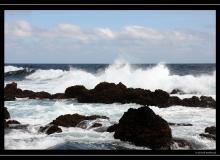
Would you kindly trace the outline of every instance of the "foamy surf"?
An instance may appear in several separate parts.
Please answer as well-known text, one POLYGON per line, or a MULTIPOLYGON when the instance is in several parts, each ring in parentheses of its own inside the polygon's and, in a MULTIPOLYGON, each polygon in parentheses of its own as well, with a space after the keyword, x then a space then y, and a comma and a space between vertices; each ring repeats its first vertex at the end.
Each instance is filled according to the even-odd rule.
MULTIPOLYGON (((12 130, 8 133, 5 134, 5 149, 52 149, 62 145, 65 149, 65 145, 72 145, 72 149, 77 144, 86 145, 88 149, 110 149, 123 147, 125 149, 150 149, 145 147, 138 147, 129 143, 114 139, 113 133, 103 132, 97 132, 92 129, 70 128, 62 127, 63 132, 50 135, 43 134, 38 132, 39 127, 47 124, 57 117, 64 114, 72 114, 77 113, 83 115, 95 115, 93 114, 108 116, 110 120, 99 121, 105 126, 109 126, 119 121, 124 112, 131 108, 139 108, 141 105, 133 104, 82 104, 78 103, 74 100, 61 100, 57 101, 53 100, 21 100, 12 102, 6 101, 4 106, 7 106, 12 118, 17 120, 24 124, 29 124, 28 130, 12 130)), ((208 126, 215 125, 216 121, 215 120, 216 114, 215 109, 207 108, 192 107, 174 106, 166 108, 159 108, 155 106, 149 106, 153 111, 169 122, 182 123, 190 123, 194 126, 171 126, 173 137, 183 138, 191 142, 196 149, 215 149, 216 145, 216 142, 212 140, 202 138, 198 135, 204 132, 204 129, 208 126)), ((177 146, 176 146, 172 149, 185 149, 177 146)))
POLYGON ((99 83, 104 81, 109 82, 117 83, 121 82, 128 87, 137 88, 149 89, 153 91, 157 89, 161 89, 170 92, 174 89, 180 89, 188 94, 193 93, 205 95, 215 95, 216 91, 216 71, 214 71, 210 74, 190 75, 192 74, 182 75, 172 74, 166 64, 159 64, 155 66, 151 67, 143 68, 139 68, 128 63, 123 61, 116 61, 114 64, 110 65, 106 68, 98 71, 95 73, 91 73, 82 69, 72 68, 68 70, 54 69, 44 70, 40 69, 31 74, 27 76, 25 80, 18 82, 18 87, 24 89, 28 89, 36 91, 41 91, 43 90, 52 93, 64 92, 67 87, 75 85, 84 85, 86 88, 91 89, 95 87, 99 83))

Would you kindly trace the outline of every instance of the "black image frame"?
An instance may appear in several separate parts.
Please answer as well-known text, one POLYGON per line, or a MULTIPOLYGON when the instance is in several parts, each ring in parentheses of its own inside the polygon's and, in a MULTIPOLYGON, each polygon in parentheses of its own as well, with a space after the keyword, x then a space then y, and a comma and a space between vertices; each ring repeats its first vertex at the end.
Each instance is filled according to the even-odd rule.
MULTIPOLYGON (((219 24, 220 20, 220 13, 219 6, 215 5, 56 5, 50 4, 52 5, 1 5, 0 16, 1 14, 1 28, 0 30, 2 43, 1 44, 2 53, 4 53, 4 11, 7 10, 215 10, 216 12, 216 69, 218 68, 217 62, 218 44, 217 40, 219 36, 220 30, 219 32, 220 26, 219 24)), ((44 155, 148 155, 162 155, 166 156, 173 155, 182 155, 207 156, 219 155, 218 139, 217 135, 216 142, 216 150, 173 150, 167 151, 161 150, 155 151, 157 150, 4 150, 4 118, 2 115, 0 118, 1 122, 0 125, 0 155, 35 155, 39 154, 44 155)), ((1 66, 2 76, 2 91, 4 88, 4 75, 3 77, 4 71, 4 54, 1 54, 2 58, 1 57, 2 68, 1 66)), ((219 119, 218 114, 219 110, 216 106, 216 127, 218 131, 218 126, 217 126, 219 119)), ((4 98, 3 100, 4 95, 2 93, 1 98, 2 98, 1 105, 4 106, 4 98)), ((2 107, 0 109, 1 113, 4 113, 4 108, 2 107)), ((216 82, 216 96, 217 98, 217 86, 216 82)), ((216 77, 216 81, 217 83, 217 76, 216 77)))

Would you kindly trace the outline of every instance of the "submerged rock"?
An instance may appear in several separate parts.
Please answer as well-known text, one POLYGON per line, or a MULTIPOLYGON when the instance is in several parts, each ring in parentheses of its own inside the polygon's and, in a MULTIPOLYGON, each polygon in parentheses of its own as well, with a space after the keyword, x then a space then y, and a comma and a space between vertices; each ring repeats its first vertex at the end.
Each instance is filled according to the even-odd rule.
POLYGON ((159 116, 154 113, 149 107, 140 107, 142 108, 134 109, 130 108, 127 112, 125 112, 121 119, 120 118, 119 123, 115 130, 114 137, 114 138, 119 139, 123 141, 128 141, 133 143, 138 146, 145 146, 155 150, 160 149, 170 149, 170 146, 172 138, 171 130, 167 122, 159 116))
POLYGON ((188 123, 173 123, 169 122, 168 124, 171 126, 194 126, 192 124, 188 123))
POLYGON ((104 116, 95 115, 89 116, 85 116, 77 114, 65 114, 67 115, 62 115, 58 117, 50 123, 53 124, 60 126, 67 127, 76 127, 77 125, 78 124, 83 121, 86 120, 94 120, 98 118, 105 119, 109 119, 108 117, 104 116))
POLYGON ((44 127, 41 127, 39 128, 39 132, 46 133, 48 135, 55 133, 61 133, 62 131, 62 129, 56 125, 48 125, 44 127))
POLYGON ((95 123, 88 129, 100 127, 103 125, 100 123, 95 123))

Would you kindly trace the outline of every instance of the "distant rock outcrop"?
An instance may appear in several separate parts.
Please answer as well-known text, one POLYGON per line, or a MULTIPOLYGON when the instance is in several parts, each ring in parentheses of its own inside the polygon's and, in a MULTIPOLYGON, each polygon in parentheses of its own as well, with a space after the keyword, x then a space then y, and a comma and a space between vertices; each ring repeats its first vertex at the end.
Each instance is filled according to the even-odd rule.
POLYGON ((110 83, 106 82, 102 82, 96 85, 94 89, 88 90, 84 86, 80 85, 73 86, 66 88, 65 93, 59 93, 51 95, 50 93, 42 91, 40 92, 35 92, 28 90, 21 91, 23 90, 17 88, 17 84, 13 82, 12 84, 7 84, 4 90, 5 95, 4 100, 15 100, 15 97, 19 98, 23 98, 27 97, 31 99, 45 99, 43 98, 52 99, 77 98, 78 102, 83 103, 103 103, 107 104, 116 103, 134 103, 144 105, 148 105, 162 107, 167 107, 175 105, 179 105, 193 107, 205 107, 216 108, 216 101, 211 97, 201 96, 200 98, 195 96, 188 98, 181 99, 175 96, 171 96, 166 92, 162 90, 158 89, 153 92, 152 91, 139 88, 133 89, 135 88, 128 88, 120 82, 119 84, 110 83))

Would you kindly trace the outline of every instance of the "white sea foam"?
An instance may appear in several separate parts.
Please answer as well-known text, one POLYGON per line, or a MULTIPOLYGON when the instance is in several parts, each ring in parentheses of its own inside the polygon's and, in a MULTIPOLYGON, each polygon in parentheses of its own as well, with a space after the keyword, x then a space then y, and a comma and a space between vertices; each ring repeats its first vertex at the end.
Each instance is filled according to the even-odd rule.
POLYGON ((84 85, 86 88, 91 89, 95 87, 99 83, 104 81, 109 82, 117 83, 121 82, 128 87, 138 88, 149 89, 153 91, 156 89, 161 89, 170 92, 174 89, 178 88, 182 90, 187 93, 193 93, 197 92, 198 94, 207 95, 216 95, 216 74, 215 70, 211 75, 202 74, 197 76, 191 75, 182 75, 184 76, 176 75, 172 75, 168 67, 164 64, 159 64, 153 67, 143 69, 132 66, 128 63, 123 61, 117 61, 105 69, 100 71, 97 73, 90 73, 86 71, 80 69, 72 68, 68 71, 58 70, 53 69, 47 70, 38 70, 30 75, 26 76, 26 80, 24 80, 18 83, 18 86, 24 89, 31 89, 35 91, 44 90, 51 93, 64 92, 67 87, 74 85, 84 85))
MULTIPOLYGON (((70 128, 62 127, 63 132, 61 133, 50 135, 43 134, 38 132, 39 127, 48 124, 57 117, 64 114, 72 114, 77 113, 83 115, 101 115, 108 116, 111 120, 98 120, 105 126, 109 126, 114 123, 117 123, 124 113, 130 108, 138 108, 142 105, 132 104, 86 104, 88 103, 82 104, 78 103, 74 100, 61 100, 57 101, 53 100, 21 100, 15 101, 6 101, 5 104, 11 114, 11 118, 19 121, 23 124, 30 124, 28 131, 20 130, 13 130, 5 135, 5 149, 46 149, 62 143, 70 142, 87 143, 85 144, 98 143, 107 143, 111 144, 116 143, 121 146, 125 146, 128 148, 141 149, 137 147, 126 142, 122 142, 113 138, 113 133, 103 132, 97 132, 92 129, 70 128)), ((216 113, 215 109, 209 108, 192 107, 174 106, 166 108, 159 108, 155 106, 149 106, 153 111, 169 122, 178 123, 190 123, 194 126, 172 126, 172 136, 185 139, 193 143, 196 149, 215 149, 216 145, 216 142, 211 140, 199 137, 199 134, 204 132, 205 128, 216 124, 216 113)), ((180 149, 177 145, 176 149, 180 149)), ((146 149, 148 148, 141 148, 146 149)))
POLYGON ((7 66, 5 66, 4 69, 4 73, 10 72, 13 71, 23 70, 25 68, 21 67, 9 66, 11 65, 7 66))

